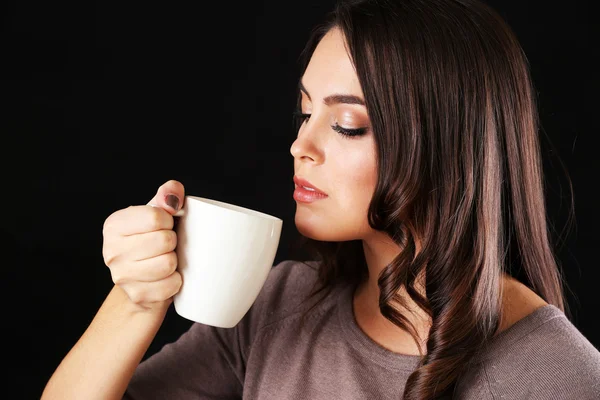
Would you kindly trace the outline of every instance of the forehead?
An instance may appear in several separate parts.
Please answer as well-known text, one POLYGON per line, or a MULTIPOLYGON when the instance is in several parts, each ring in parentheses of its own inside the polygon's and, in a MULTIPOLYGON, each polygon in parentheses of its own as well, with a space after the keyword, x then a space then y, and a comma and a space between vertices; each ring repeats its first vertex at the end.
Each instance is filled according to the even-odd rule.
POLYGON ((311 98, 315 96, 324 97, 333 93, 354 94, 362 97, 362 93, 356 72, 345 47, 345 40, 340 30, 335 28, 327 33, 318 44, 312 55, 308 65, 302 78, 302 82, 309 92, 311 96, 311 98))

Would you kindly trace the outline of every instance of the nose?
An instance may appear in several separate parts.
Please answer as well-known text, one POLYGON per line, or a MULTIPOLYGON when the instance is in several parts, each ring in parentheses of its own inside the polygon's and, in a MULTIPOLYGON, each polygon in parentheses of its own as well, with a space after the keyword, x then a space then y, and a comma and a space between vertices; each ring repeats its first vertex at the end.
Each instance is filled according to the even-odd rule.
POLYGON ((323 150, 319 147, 317 132, 313 124, 307 123, 310 121, 306 121, 299 129, 298 135, 296 139, 292 144, 290 148, 290 152, 293 157, 299 161, 310 161, 320 163, 323 159, 323 150))

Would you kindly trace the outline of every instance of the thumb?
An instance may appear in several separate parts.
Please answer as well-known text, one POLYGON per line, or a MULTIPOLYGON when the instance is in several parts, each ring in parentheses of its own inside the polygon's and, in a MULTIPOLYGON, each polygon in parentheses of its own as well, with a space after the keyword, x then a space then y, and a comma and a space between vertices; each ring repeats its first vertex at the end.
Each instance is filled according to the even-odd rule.
POLYGON ((169 180, 159 187, 155 196, 150 201, 148 205, 161 208, 173 215, 182 209, 185 198, 185 190, 183 184, 175 180, 169 180))

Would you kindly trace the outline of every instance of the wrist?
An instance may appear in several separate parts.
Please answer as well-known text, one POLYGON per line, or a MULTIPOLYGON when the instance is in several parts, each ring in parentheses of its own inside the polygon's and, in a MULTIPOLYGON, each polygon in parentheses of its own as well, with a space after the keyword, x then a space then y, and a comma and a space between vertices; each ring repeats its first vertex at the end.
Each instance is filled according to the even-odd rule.
POLYGON ((118 299, 117 300, 119 306, 128 317, 136 318, 141 316, 143 317, 158 318, 163 319, 169 307, 173 300, 170 298, 164 301, 148 303, 136 303, 131 300, 125 291, 118 286, 115 286, 114 291, 116 291, 118 299))

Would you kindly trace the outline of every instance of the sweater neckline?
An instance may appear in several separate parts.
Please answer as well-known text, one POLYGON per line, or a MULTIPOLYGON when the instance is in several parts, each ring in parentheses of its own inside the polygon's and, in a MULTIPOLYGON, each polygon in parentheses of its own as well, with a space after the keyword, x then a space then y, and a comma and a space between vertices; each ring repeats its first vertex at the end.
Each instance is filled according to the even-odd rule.
MULTIPOLYGON (((356 285, 347 285, 338 298, 339 322, 347 339, 361 355, 387 368, 412 371, 418 367, 422 356, 397 353, 392 351, 378 344, 361 329, 356 320, 353 308, 353 301, 356 285)), ((506 352, 506 348, 544 323, 554 318, 564 316, 561 310, 552 304, 548 304, 540 307, 491 339, 487 345, 473 357, 473 362, 479 362, 492 357, 499 352, 506 352)))

